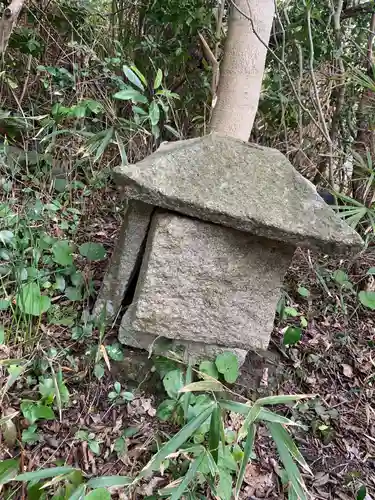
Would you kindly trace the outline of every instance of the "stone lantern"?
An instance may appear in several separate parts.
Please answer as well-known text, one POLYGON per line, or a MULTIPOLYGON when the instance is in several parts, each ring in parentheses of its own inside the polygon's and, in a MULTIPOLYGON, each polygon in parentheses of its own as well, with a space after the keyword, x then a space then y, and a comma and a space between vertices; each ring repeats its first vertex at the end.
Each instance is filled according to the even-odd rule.
POLYGON ((157 151, 135 165, 127 165, 116 168, 115 179, 122 186, 129 201, 119 239, 95 306, 96 315, 104 310, 107 319, 112 319, 119 313, 123 300, 133 291, 134 295, 121 321, 119 339, 124 344, 149 350, 162 344, 162 349, 177 349, 181 346, 185 355, 194 361, 215 357, 219 352, 230 351, 236 354, 241 365, 249 349, 267 349, 284 275, 289 266, 296 247, 317 249, 331 254, 355 252, 361 249, 362 241, 359 235, 336 215, 317 193, 315 187, 296 171, 284 155, 278 151, 211 133, 203 137, 163 144, 157 151))

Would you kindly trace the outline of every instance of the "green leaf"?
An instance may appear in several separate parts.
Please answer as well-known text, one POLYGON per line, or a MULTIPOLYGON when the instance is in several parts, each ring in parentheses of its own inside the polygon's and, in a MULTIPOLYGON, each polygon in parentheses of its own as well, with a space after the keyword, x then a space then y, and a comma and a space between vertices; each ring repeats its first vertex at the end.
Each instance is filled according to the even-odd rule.
POLYGON ((293 345, 300 341, 302 337, 302 329, 298 327, 294 327, 290 326, 291 327, 288 327, 284 334, 283 340, 283 344, 286 345, 293 345))
POLYGON ((288 306, 284 308, 284 314, 289 315, 287 316, 295 317, 299 316, 299 312, 293 307, 288 306))
POLYGON ((254 423, 251 423, 247 431, 247 436, 244 449, 243 457, 241 463, 240 469, 238 474, 235 489, 235 499, 238 500, 240 492, 242 486, 245 473, 246 472, 246 468, 251 456, 255 439, 256 431, 256 427, 254 423))
POLYGON ((71 301, 78 301, 82 300, 82 297, 81 288, 73 287, 67 287, 64 292, 66 297, 71 301))
POLYGON ((0 485, 3 485, 13 480, 16 476, 19 470, 19 460, 17 459, 9 459, 5 460, 1 460, 0 463, 0 485))
POLYGON ((23 401, 20 406, 23 416, 28 420, 30 424, 34 424, 38 420, 55 420, 55 415, 52 409, 48 406, 30 401, 23 401))
POLYGON ((302 478, 299 470, 292 457, 284 440, 284 436, 282 432, 282 426, 279 424, 271 423, 267 423, 267 426, 275 443, 281 460, 283 464, 289 480, 290 486, 295 492, 297 496, 300 500, 307 500, 306 489, 302 478))
POLYGON ((130 67, 126 65, 123 66, 123 71, 125 75, 131 83, 141 90, 144 91, 145 89, 140 79, 130 67))
POLYGON ((0 233, 0 243, 2 243, 4 245, 11 243, 14 237, 14 233, 12 231, 6 230, 1 230, 0 233))
POLYGON ((139 69, 134 65, 133 65, 130 67, 133 72, 137 75, 142 82, 145 87, 147 87, 147 82, 145 77, 139 69))
POLYGON ((238 359, 233 353, 229 352, 225 352, 218 355, 215 361, 216 366, 219 373, 223 374, 225 381, 229 383, 233 383, 237 380, 239 373, 238 359))
POLYGON ((228 472, 224 470, 220 470, 220 477, 219 482, 216 489, 217 496, 222 500, 231 500, 232 496, 232 478, 230 474, 228 472))
POLYGON ((62 266, 71 266, 73 263, 73 258, 72 254, 73 250, 72 245, 66 240, 60 240, 56 242, 52 245, 53 261, 62 266))
POLYGON ((23 430, 21 438, 23 443, 29 444, 32 445, 37 443, 41 440, 41 436, 40 435, 37 431, 37 426, 38 425, 34 424, 23 430))
POLYGON ((51 304, 50 298, 46 296, 41 295, 39 286, 36 282, 24 284, 16 297, 16 303, 20 310, 26 314, 35 316, 39 316, 50 308, 51 304))
POLYGON ((106 345, 106 350, 108 355, 112 360, 117 361, 121 361, 124 359, 124 355, 121 346, 118 342, 115 343, 110 345, 106 345))
POLYGON ((309 297, 310 293, 308 289, 304 287, 300 286, 302 287, 298 287, 298 292, 301 296, 306 298, 309 297))
POLYGON ((210 361, 202 361, 199 366, 199 371, 215 379, 218 379, 218 371, 214 362, 210 361))
POLYGON ((83 244, 79 247, 79 251, 82 256, 87 258, 90 261, 98 261, 103 260, 106 256, 106 252, 104 246, 101 244, 92 242, 88 242, 83 244))
POLYGON ((35 481, 43 479, 52 478, 63 475, 65 475, 78 470, 80 470, 72 467, 55 467, 53 468, 43 469, 36 471, 23 473, 15 477, 14 480, 24 482, 35 481))
POLYGON ((243 423, 239 432, 239 439, 242 440, 248 434, 248 430, 251 426, 257 419, 259 416, 261 412, 261 408, 259 404, 255 403, 246 417, 244 423, 243 423))
POLYGON ((291 402, 301 401, 300 400, 314 397, 314 395, 310 394, 303 394, 301 395, 282 395, 270 396, 256 400, 255 404, 262 406, 268 405, 283 404, 287 404, 291 402))
POLYGON ((96 478, 91 479, 87 482, 87 486, 91 488, 96 488, 103 487, 105 488, 126 486, 132 484, 133 480, 132 478, 125 476, 116 475, 114 476, 103 476, 96 478))
POLYGON ((111 495, 107 490, 103 488, 100 488, 92 491, 83 498, 86 500, 111 500, 111 495))
POLYGON ((66 284, 64 277, 60 275, 56 275, 54 288, 62 292, 65 290, 66 284))
POLYGON ((86 490, 86 485, 84 484, 80 484, 69 497, 68 500, 82 500, 83 498, 83 496, 86 490))
POLYGON ((88 443, 88 445, 90 449, 94 454, 99 455, 100 453, 100 446, 98 442, 99 441, 93 440, 89 440, 88 443))
POLYGON ((99 380, 102 378, 103 378, 105 371, 103 365, 99 363, 96 363, 94 369, 94 373, 95 377, 99 380))
POLYGON ((163 74, 162 70, 159 68, 156 75, 153 86, 154 90, 157 90, 160 86, 162 82, 163 74))
POLYGON ((219 381, 215 380, 211 379, 213 380, 206 380, 195 382, 192 383, 187 385, 180 389, 179 393, 184 393, 196 391, 206 391, 221 392, 225 390, 225 388, 219 381))
POLYGON ((3 326, 1 324, 0 327, 0 345, 4 345, 5 341, 5 330, 3 326))
POLYGON ((3 311, 8 309, 10 305, 10 300, 8 299, 0 299, 0 311, 3 311))
POLYGON ((168 372, 163 379, 163 384, 166 391, 169 397, 172 398, 177 399, 179 395, 179 391, 183 388, 183 379, 181 370, 179 369, 168 372))
POLYGON ((157 410, 156 415, 160 420, 165 421, 169 420, 172 416, 175 408, 176 406, 176 400, 172 399, 165 399, 159 406, 157 410))
POLYGON ((210 416, 214 410, 217 404, 216 402, 212 402, 208 407, 195 417, 188 423, 176 434, 157 452, 143 469, 137 477, 140 478, 148 475, 153 470, 158 470, 160 466, 169 455, 173 453, 183 445, 199 428, 210 416))
POLYGON ((205 457, 204 453, 199 456, 191 463, 187 472, 177 488, 170 497, 170 500, 179 500, 186 491, 190 483, 195 479, 197 471, 198 471, 200 466, 201 466, 202 462, 205 457))
POLYGON ((333 280, 334 279, 338 284, 342 285, 349 281, 349 279, 348 274, 341 270, 337 270, 332 273, 333 280))
POLYGON ((373 291, 360 291, 358 295, 358 297, 362 305, 372 310, 375 310, 375 292, 373 291))
POLYGON ((150 106, 149 109, 149 116, 151 124, 153 127, 157 125, 159 121, 160 117, 160 109, 157 102, 155 101, 153 101, 150 106))
MULTIPOLYGON (((188 419, 189 412, 190 402, 192 398, 190 393, 188 393, 182 396, 183 402, 183 412, 185 421, 189 420, 188 419)), ((192 364, 189 362, 186 372, 185 380, 185 384, 188 385, 192 382, 193 378, 192 364)))
POLYGON ((130 100, 135 104, 138 102, 146 104, 148 101, 146 97, 139 92, 132 88, 129 87, 125 89, 118 92, 114 94, 113 98, 115 99, 122 100, 130 100))
POLYGON ((211 415, 209 435, 208 443, 210 452, 215 463, 218 463, 219 450, 220 438, 220 433, 222 424, 221 419, 222 418, 221 413, 220 407, 216 406, 213 411, 211 415))
POLYGON ((367 492, 367 490, 365 486, 363 484, 359 489, 356 496, 356 500, 366 500, 367 492))
POLYGON ((84 283, 84 277, 82 272, 81 271, 77 271, 70 275, 70 279, 72 283, 75 287, 82 286, 84 283))
POLYGON ((369 275, 375 275, 375 267, 370 267, 372 268, 369 268, 366 274, 369 275))

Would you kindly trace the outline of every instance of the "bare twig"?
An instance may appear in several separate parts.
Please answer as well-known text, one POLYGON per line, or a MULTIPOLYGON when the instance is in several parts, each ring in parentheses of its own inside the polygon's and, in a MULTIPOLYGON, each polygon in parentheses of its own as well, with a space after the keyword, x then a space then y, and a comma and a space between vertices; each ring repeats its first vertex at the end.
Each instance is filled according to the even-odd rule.
POLYGON ((371 0, 368 2, 356 5, 350 8, 345 9, 342 13, 341 16, 342 19, 353 17, 360 14, 374 13, 375 11, 375 4, 373 0, 371 0))

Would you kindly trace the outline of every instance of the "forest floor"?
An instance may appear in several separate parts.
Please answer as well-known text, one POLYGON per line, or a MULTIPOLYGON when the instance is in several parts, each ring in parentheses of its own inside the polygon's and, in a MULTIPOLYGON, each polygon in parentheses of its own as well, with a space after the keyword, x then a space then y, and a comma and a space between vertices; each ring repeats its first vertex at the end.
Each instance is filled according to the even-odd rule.
MULTIPOLYGON (((315 398, 284 410, 286 415, 302 422, 307 428, 293 435, 315 476, 303 476, 314 499, 346 499, 361 498, 357 493, 364 484, 369 498, 375 497, 375 421, 374 388, 375 366, 375 313, 361 307, 357 299, 358 290, 373 286, 368 270, 375 266, 375 251, 369 251, 352 261, 342 261, 298 250, 285 280, 286 303, 291 314, 275 324, 270 350, 265 354, 250 353, 234 390, 252 399, 269 394, 317 394, 315 398), (283 327, 299 323, 302 317, 306 318, 307 324, 301 341, 292 346, 283 346, 283 327), (309 291, 307 298, 297 292, 300 286, 309 291)), ((92 350, 97 355, 102 345, 110 345, 116 341, 116 324, 103 338, 95 328, 89 336, 74 341, 71 326, 54 325, 42 320, 31 350, 24 341, 9 341, 0 345, 0 360, 3 367, 3 381, 7 380, 4 360, 24 358, 31 362, 53 351, 70 394, 70 404, 54 420, 38 422, 37 438, 22 441, 21 434, 27 427, 22 417, 17 421, 18 443, 14 448, 0 442, 0 459, 20 456, 24 469, 31 470, 62 462, 80 467, 88 475, 132 475, 146 463, 158 433, 165 436, 171 431, 170 426, 157 420, 156 410, 161 394, 160 384, 153 385, 156 378, 151 361, 144 353, 128 350, 121 361, 105 358, 105 374, 99 379, 94 376, 92 350), (117 381, 134 393, 136 399, 125 405, 114 405, 107 396, 117 381), (77 431, 86 431, 86 439, 77 439, 77 431)), ((80 208, 78 229, 74 236, 75 242, 94 241, 103 243, 110 257, 121 221, 120 195, 104 182, 92 189, 90 195, 66 201, 70 206, 80 208)), ((277 455, 261 428, 256 446, 257 460, 250 463, 245 476, 244 499, 269 498, 284 498, 278 479, 277 455)), ((27 369, 17 383, 2 393, 4 407, 18 411, 22 400, 35 397, 37 372, 27 369)), ((152 497, 156 490, 170 481, 168 470, 136 489, 133 498, 152 497)), ((86 278, 92 278, 97 291, 103 276, 107 260, 96 263, 81 263, 81 269, 86 278)), ((7 199, 25 199, 24 186, 15 183, 7 199)), ((49 221, 49 232, 62 238, 63 231, 55 219, 49 221)), ((45 193, 44 187, 33 185, 33 193, 45 193)), ((1 319, 5 326, 11 322, 5 311, 1 319)), ((15 498, 26 498, 21 485, 15 498)), ((82 309, 87 303, 76 302, 74 308, 82 309)), ((67 305, 67 300, 60 297, 54 302, 67 305)), ((119 491, 119 498, 129 498, 119 491)))

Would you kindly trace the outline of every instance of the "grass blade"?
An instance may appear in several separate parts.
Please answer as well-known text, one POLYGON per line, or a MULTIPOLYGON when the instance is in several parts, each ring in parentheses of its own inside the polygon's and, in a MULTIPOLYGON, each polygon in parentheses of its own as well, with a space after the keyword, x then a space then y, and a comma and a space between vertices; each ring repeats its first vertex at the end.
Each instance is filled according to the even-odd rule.
POLYGON ((316 397, 316 395, 310 394, 304 394, 302 395, 283 395, 271 396, 259 399, 255 402, 255 404, 260 406, 280 404, 284 404, 297 401, 308 398, 312 398, 316 397))
POLYGON ((93 489, 95 488, 127 486, 132 484, 134 480, 133 478, 126 476, 117 476, 103 476, 91 479, 87 482, 87 486, 93 489))
POLYGON ((246 470, 246 467, 249 461, 252 451, 255 439, 256 431, 256 427, 254 423, 251 423, 248 431, 244 449, 244 454, 242 459, 241 464, 236 483, 235 490, 235 499, 238 500, 240 491, 243 481, 246 470))
POLYGON ((43 469, 36 471, 32 472, 28 472, 18 475, 13 479, 16 481, 32 481, 44 479, 51 478, 61 475, 64 475, 72 472, 78 470, 78 469, 71 467, 55 467, 53 468, 43 469))
POLYGON ((291 486, 294 490, 297 496, 301 500, 307 500, 306 492, 306 488, 305 486, 299 470, 290 453, 287 446, 284 441, 283 436, 280 432, 281 425, 274 423, 267 423, 267 426, 275 443, 281 460, 283 464, 291 486))
POLYGON ((277 424, 278 428, 277 432, 287 448, 293 459, 297 461, 304 470, 308 473, 312 475, 312 472, 306 462, 300 451, 288 432, 280 425, 277 424))
POLYGON ((209 440, 209 450, 215 462, 218 463, 219 449, 220 438, 221 418, 221 411, 219 406, 216 406, 213 411, 211 415, 211 419, 210 426, 208 442, 209 440))
POLYGON ((180 393, 187 392, 200 391, 204 391, 221 392, 225 390, 225 388, 219 381, 212 379, 208 380, 205 380, 191 383, 185 386, 179 391, 180 393))
MULTIPOLYGON (((188 417, 188 411, 190 403, 191 396, 191 392, 187 392, 184 397, 183 408, 185 422, 187 421, 188 417)), ((189 362, 186 373, 185 382, 186 385, 189 385, 192 381, 193 378, 192 373, 192 364, 189 362)))
POLYGON ((188 423, 158 451, 141 471, 137 478, 138 479, 148 475, 152 470, 158 469, 167 456, 174 452, 183 445, 202 424, 207 420, 214 410, 217 404, 216 402, 211 402, 213 403, 188 423))
POLYGON ((195 477, 198 470, 203 460, 205 455, 203 454, 198 457, 191 463, 189 468, 183 479, 175 492, 171 495, 170 500, 179 500, 184 493, 188 486, 195 477))

